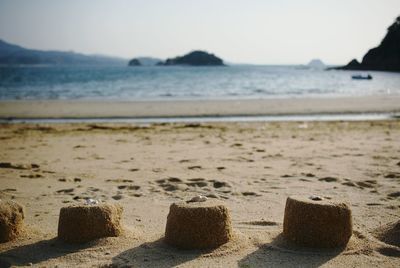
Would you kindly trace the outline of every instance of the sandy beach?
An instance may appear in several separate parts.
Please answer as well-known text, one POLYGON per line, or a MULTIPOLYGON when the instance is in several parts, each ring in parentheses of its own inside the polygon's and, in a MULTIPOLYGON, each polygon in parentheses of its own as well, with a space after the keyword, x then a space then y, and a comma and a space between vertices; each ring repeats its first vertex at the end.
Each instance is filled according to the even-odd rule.
MULTIPOLYGON (((20 265, 44 267, 243 267, 399 267, 400 245, 390 245, 378 239, 377 232, 387 224, 398 221, 400 213, 400 120, 367 122, 283 122, 176 124, 3 124, 0 128, 0 199, 15 200, 26 207, 26 231, 19 239, 0 245, 0 266, 20 265), (281 235, 286 197, 294 194, 317 195, 329 199, 347 202, 353 213, 354 232, 346 249, 324 250, 298 247, 286 242, 281 235), (182 251, 166 245, 163 241, 167 214, 172 203, 190 198, 199 193, 223 201, 230 210, 235 234, 234 240, 215 250, 207 251, 182 251), (120 237, 100 239, 83 245, 70 245, 56 240, 60 207, 83 202, 86 198, 94 198, 107 203, 118 203, 124 207, 123 221, 124 233, 120 237)), ((15 109, 12 117, 26 116, 15 109)), ((35 117, 43 116, 43 110, 38 109, 35 117)), ((1 115, 8 108, 1 107, 1 115)))
POLYGON ((95 1, 41 1, 0 1, 0 267, 115 268, 224 267, 252 268, 265 267, 344 267, 400 267, 400 14, 400 1, 211 1, 95 1))
POLYGON ((376 96, 329 98, 292 98, 270 99, 214 100, 136 101, 95 101, 73 100, 52 100, 38 101, 30 100, 0 101, 0 118, 28 119, 53 118, 118 118, 193 117, 240 116, 281 115, 305 115, 328 114, 386 113, 400 113, 400 95, 380 95, 376 96))

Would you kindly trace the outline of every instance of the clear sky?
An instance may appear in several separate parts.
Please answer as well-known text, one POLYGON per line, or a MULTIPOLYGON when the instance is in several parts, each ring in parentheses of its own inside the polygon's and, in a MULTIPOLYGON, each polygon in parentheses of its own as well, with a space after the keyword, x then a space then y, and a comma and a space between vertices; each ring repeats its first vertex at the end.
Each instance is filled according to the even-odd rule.
POLYGON ((385 34, 388 27, 400 13, 400 0, 140 0, 0 0, 0 39, 34 49, 75 51, 90 54, 103 54, 128 58, 139 56, 151 56, 163 58, 180 55, 195 49, 200 49, 212 52, 229 62, 265 64, 291 64, 306 63, 313 58, 321 58, 325 63, 336 64, 346 63, 353 58, 361 59, 368 49, 378 45, 385 34))

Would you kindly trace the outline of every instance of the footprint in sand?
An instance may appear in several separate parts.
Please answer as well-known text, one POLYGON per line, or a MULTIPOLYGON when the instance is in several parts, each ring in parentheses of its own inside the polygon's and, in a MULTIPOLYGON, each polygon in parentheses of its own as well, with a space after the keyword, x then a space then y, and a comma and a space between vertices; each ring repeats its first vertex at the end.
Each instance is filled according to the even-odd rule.
POLYGON ((227 187, 231 187, 230 184, 229 184, 226 182, 214 180, 211 180, 209 181, 213 183, 213 187, 218 189, 220 188, 227 187))
POLYGON ((250 225, 263 226, 277 226, 278 224, 279 223, 272 221, 260 220, 256 221, 258 220, 254 221, 242 222, 240 224, 250 225))
POLYGON ((191 178, 193 179, 189 179, 187 180, 191 182, 186 183, 186 185, 194 187, 204 187, 208 186, 208 184, 205 180, 204 178, 191 178))
POLYGON ((400 191, 395 191, 397 192, 390 193, 387 195, 390 199, 399 198, 400 196, 400 191))
POLYGON ((127 179, 107 179, 106 182, 114 182, 119 183, 123 182, 121 183, 126 183, 133 182, 133 180, 127 179))
POLYGON ((357 187, 357 186, 354 182, 350 181, 345 181, 347 182, 343 182, 342 185, 352 187, 357 187))
POLYGON ((21 178, 30 178, 32 179, 36 178, 40 178, 44 177, 40 174, 30 174, 28 175, 20 175, 21 178))
POLYGON ((77 145, 73 147, 73 149, 86 148, 86 146, 82 145, 77 145))
POLYGON ((199 165, 194 165, 196 166, 189 166, 188 169, 191 170, 201 169, 203 168, 199 165))
POLYGON ((319 181, 332 182, 337 182, 341 181, 337 178, 333 177, 322 177, 324 178, 320 178, 319 181))
POLYGON ((168 181, 174 183, 179 183, 183 182, 180 178, 174 177, 170 177, 166 179, 168 181))
POLYGON ((388 173, 388 174, 384 176, 384 178, 388 178, 393 179, 400 178, 400 173, 388 173))
POLYGON ((235 143, 230 146, 232 147, 241 147, 244 145, 240 143, 235 143))
POLYGON ((178 163, 188 163, 193 162, 193 160, 187 159, 183 159, 178 161, 180 162, 178 163))
POLYGON ((244 196, 261 196, 261 195, 255 192, 247 191, 240 193, 244 196))
POLYGON ((156 183, 165 191, 171 192, 172 191, 179 191, 177 190, 183 191, 187 190, 188 186, 180 179, 175 177, 168 177, 170 178, 156 180, 156 183))
POLYGON ((376 187, 377 183, 377 181, 375 180, 368 180, 364 181, 356 182, 357 185, 361 188, 372 188, 376 187))
POLYGON ((56 193, 61 194, 70 194, 70 196, 74 192, 74 188, 69 188, 67 189, 61 189, 56 191, 56 193))
POLYGON ((137 185, 131 185, 126 188, 129 190, 134 190, 135 191, 140 189, 141 187, 137 185))
POLYGON ((378 203, 368 203, 365 205, 370 206, 381 206, 384 204, 378 203))
POLYGON ((123 195, 118 194, 113 196, 112 195, 112 199, 116 200, 120 200, 124 198, 123 195))
POLYGON ((129 190, 139 190, 141 187, 137 185, 120 185, 116 187, 120 190, 126 189, 129 190))
POLYGON ((15 164, 8 162, 1 162, 0 164, 0 168, 13 169, 25 170, 28 169, 37 169, 41 167, 37 164, 31 163, 33 164, 15 164))
POLYGON ((347 186, 352 187, 356 187, 361 189, 368 188, 376 188, 378 185, 376 180, 369 180, 354 182, 348 179, 345 179, 346 182, 344 182, 341 184, 347 186))

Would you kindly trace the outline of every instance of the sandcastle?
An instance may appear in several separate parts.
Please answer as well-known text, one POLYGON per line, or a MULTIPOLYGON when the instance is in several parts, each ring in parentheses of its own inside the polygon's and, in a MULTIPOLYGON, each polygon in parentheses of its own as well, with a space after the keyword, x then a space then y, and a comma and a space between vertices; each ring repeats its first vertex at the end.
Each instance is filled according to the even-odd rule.
POLYGON ((174 203, 170 206, 170 210, 167 220, 165 235, 165 241, 169 244, 184 249, 205 249, 216 248, 232 239, 232 229, 230 215, 228 210, 223 203, 216 200, 210 200, 204 197, 198 196, 189 201, 174 203))
POLYGON ((302 246, 328 248, 332 248, 344 246, 347 244, 352 234, 352 218, 350 208, 344 203, 338 203, 327 200, 317 196, 292 196, 287 198, 284 219, 283 234, 286 239, 302 246))
POLYGON ((400 220, 398 220, 398 221, 386 224, 377 228, 373 231, 374 236, 383 242, 392 245, 399 247, 400 247, 400 220))
POLYGON ((122 231, 121 220, 123 209, 120 205, 98 204, 89 200, 86 204, 69 206, 61 208, 59 217, 58 230, 58 238, 66 242, 73 243, 83 243, 103 237, 115 237, 120 235, 122 231))
POLYGON ((11 201, 0 201, 0 243, 6 242, 15 239, 22 231, 24 216, 24 208, 19 204, 15 202, 11 201))

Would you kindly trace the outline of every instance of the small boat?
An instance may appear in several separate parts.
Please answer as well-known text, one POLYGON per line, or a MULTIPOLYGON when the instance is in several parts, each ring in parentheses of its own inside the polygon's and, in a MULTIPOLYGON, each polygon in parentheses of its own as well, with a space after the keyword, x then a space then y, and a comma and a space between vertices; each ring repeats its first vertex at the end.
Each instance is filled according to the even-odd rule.
POLYGON ((372 78, 373 77, 369 74, 366 76, 360 75, 360 74, 358 75, 354 75, 353 74, 352 79, 359 80, 371 80, 372 78))

